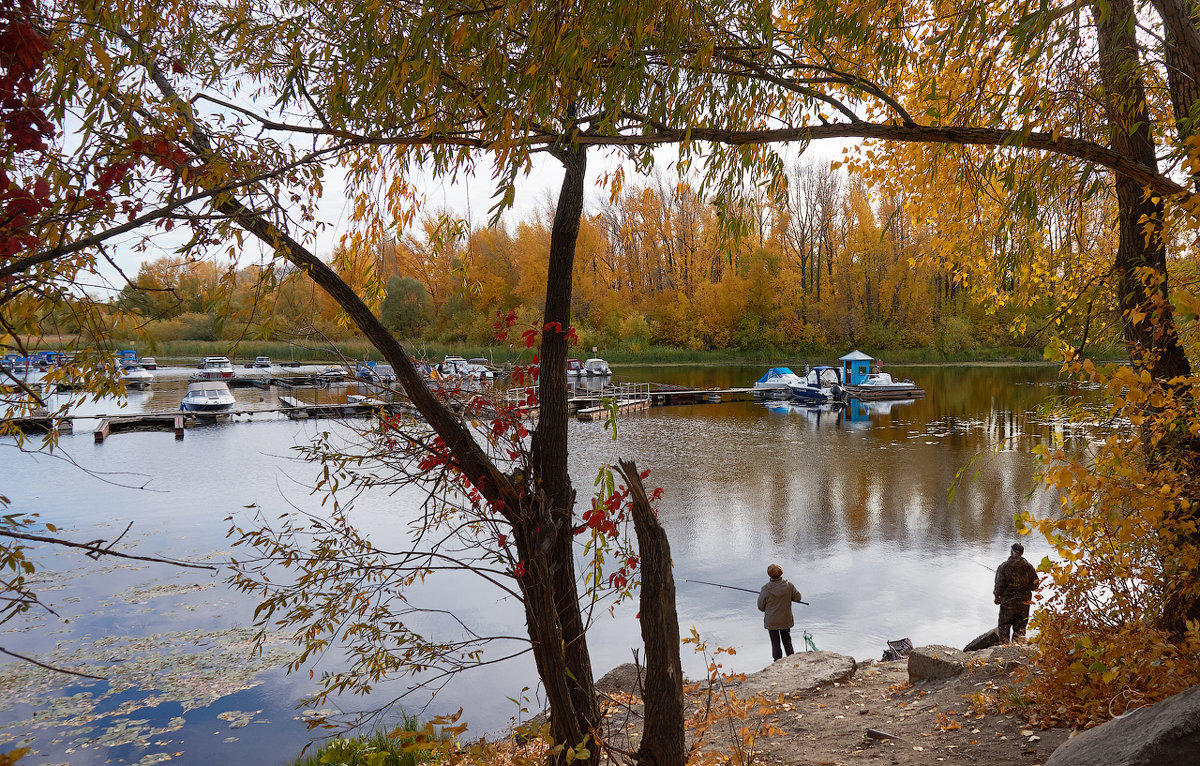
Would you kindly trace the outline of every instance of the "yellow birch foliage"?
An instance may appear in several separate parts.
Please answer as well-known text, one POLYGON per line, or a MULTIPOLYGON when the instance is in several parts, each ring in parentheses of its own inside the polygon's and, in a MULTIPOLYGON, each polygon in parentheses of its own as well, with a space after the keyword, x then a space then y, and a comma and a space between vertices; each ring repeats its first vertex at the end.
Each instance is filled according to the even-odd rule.
POLYGON ((1194 404, 1200 377, 1161 383, 1127 365, 1102 370, 1086 360, 1069 362, 1063 369, 1103 388, 1109 407, 1086 454, 1068 454, 1060 447, 1040 449, 1043 481, 1059 493, 1058 515, 1047 518, 1018 517, 1018 524, 1043 534, 1057 555, 1043 560, 1038 567, 1043 576, 1043 608, 1036 611, 1031 624, 1037 631, 1037 669, 1027 690, 1035 702, 1035 718, 1043 724, 1095 725, 1138 706, 1149 704, 1200 683, 1200 621, 1190 620, 1181 636, 1161 628, 1177 600, 1192 597, 1200 590, 1200 538, 1197 527, 1198 479, 1194 454, 1172 454, 1172 439, 1200 434, 1200 414, 1194 404))

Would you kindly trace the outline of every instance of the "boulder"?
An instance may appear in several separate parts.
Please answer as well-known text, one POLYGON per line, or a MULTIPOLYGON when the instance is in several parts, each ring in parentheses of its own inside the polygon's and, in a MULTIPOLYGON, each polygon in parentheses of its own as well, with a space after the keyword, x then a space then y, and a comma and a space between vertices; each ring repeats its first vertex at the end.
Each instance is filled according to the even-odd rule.
POLYGON ((747 675, 745 679, 730 685, 741 695, 746 696, 760 692, 773 694, 805 691, 824 685, 851 680, 858 667, 855 658, 827 651, 812 652, 799 652, 782 658, 758 672, 747 675))
POLYGON ((614 668, 594 683, 597 691, 604 694, 623 693, 641 696, 638 679, 638 667, 633 663, 625 663, 614 668))
POLYGON ((915 683, 923 681, 939 680, 953 677, 963 672, 970 657, 960 650, 945 645, 933 645, 914 648, 908 654, 908 670, 910 682, 915 683))
POLYGON ((998 628, 993 628, 975 638, 964 647, 963 651, 976 651, 999 645, 1000 643, 998 628))
POLYGON ((1200 686, 1195 686, 1151 706, 1135 710, 1117 717, 1099 726, 1081 733, 1059 746, 1046 762, 1045 766, 1092 766, 1099 763, 1108 766, 1156 766, 1168 764, 1200 764, 1200 686))

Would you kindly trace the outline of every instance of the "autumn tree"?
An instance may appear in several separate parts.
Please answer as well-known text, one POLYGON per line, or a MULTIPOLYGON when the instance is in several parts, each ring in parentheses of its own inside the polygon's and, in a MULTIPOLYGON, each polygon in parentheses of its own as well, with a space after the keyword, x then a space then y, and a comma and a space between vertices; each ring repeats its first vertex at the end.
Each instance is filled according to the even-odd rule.
POLYGON ((400 337, 411 337, 429 322, 432 304, 423 286, 417 281, 409 277, 394 276, 388 282, 386 295, 380 307, 380 319, 387 328, 400 337))

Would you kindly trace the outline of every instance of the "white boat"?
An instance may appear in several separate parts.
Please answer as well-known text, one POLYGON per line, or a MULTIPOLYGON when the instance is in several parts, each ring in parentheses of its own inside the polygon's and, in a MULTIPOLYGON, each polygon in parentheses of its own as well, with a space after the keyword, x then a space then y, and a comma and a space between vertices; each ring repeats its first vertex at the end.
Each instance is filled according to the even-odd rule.
POLYGON ((144 357, 138 361, 144 369, 149 370, 157 370, 157 363, 155 357, 144 357))
POLYGON ((355 367, 354 376, 357 380, 370 384, 380 386, 389 386, 395 383, 397 378, 391 365, 373 362, 358 362, 355 367))
POLYGON ((437 367, 437 371, 442 378, 453 378, 465 380, 489 381, 494 378, 494 372, 484 365, 467 361, 464 357, 447 355, 437 367))
POLYGON ((914 382, 908 379, 896 382, 889 373, 883 372, 871 373, 868 377, 858 384, 846 387, 847 395, 852 396, 860 396, 860 398, 880 397, 893 398, 909 398, 919 395, 923 395, 924 391, 918 388, 914 382))
POLYGON ((607 376, 612 374, 610 367, 605 360, 598 358, 590 358, 585 361, 577 374, 585 376, 607 376))
POLYGON ((225 382, 218 380, 206 380, 189 383, 186 393, 181 401, 180 410, 202 414, 219 414, 229 411, 236 401, 225 382))
POLYGON ((790 394, 792 399, 799 402, 809 402, 820 403, 832 401, 838 396, 841 390, 841 380, 838 369, 830 366, 819 366, 811 368, 799 381, 789 385, 790 394))
POLYGON ((329 366, 316 375, 316 381, 323 383, 336 383, 343 382, 346 378, 348 374, 346 368, 339 366, 329 366))
POLYGON ((775 367, 769 369, 765 375, 754 383, 753 390, 755 396, 762 398, 789 398, 791 394, 790 385, 801 382, 801 378, 786 367, 775 367))
POLYGON ((234 377, 235 371, 233 365, 227 357, 205 357, 198 366, 199 372, 193 375, 192 379, 203 380, 222 380, 234 377))
POLYGON ((138 390, 148 388, 151 384, 153 380, 153 375, 140 364, 127 364, 121 367, 119 375, 120 381, 129 389, 133 389, 138 390))
POLYGON ((871 357, 855 349, 855 351, 840 358, 842 364, 843 395, 848 398, 855 398, 863 400, 894 399, 905 399, 925 396, 925 392, 912 381, 907 379, 900 381, 894 380, 890 373, 879 371, 879 364, 871 357))

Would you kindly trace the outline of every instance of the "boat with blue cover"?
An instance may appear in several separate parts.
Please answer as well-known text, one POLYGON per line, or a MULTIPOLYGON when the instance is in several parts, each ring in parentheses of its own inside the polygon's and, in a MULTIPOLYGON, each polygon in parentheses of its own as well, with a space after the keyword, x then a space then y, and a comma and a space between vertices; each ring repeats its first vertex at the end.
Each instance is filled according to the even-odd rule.
POLYGON ((773 367, 768 370, 765 375, 753 384, 753 392, 756 397, 773 399, 778 398, 790 398, 791 394, 790 388, 791 384, 800 382, 801 378, 787 367, 773 367))

